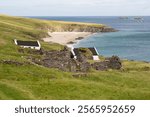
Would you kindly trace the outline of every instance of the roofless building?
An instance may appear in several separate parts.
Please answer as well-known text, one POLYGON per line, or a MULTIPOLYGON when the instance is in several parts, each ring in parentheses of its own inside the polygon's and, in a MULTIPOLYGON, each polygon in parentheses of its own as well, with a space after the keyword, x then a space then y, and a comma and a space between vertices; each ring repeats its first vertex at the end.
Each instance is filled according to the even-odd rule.
MULTIPOLYGON (((91 51, 93 60, 99 60, 99 54, 96 48, 94 47, 89 47, 91 48, 86 48, 89 49, 91 51)), ((72 51, 73 58, 77 59, 77 57, 80 52, 79 48, 72 48, 71 53, 72 51)))

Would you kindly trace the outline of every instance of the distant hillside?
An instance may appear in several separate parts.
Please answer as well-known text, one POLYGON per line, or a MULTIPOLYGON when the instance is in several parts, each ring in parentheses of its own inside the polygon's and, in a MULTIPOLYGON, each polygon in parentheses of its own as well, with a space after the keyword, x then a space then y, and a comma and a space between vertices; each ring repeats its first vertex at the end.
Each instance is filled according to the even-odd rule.
MULTIPOLYGON (((114 70, 110 69, 106 71, 100 71, 92 70, 88 72, 82 73, 76 73, 64 72, 57 69, 51 69, 34 63, 30 61, 30 57, 40 58, 42 56, 30 53, 28 49, 23 52, 19 52, 20 48, 15 45, 13 41, 14 38, 25 40, 39 40, 44 37, 48 36, 47 31, 87 31, 96 32, 103 31, 101 32, 110 31, 105 25, 95 24, 80 23, 68 22, 48 21, 32 19, 16 17, 12 17, 3 15, 0 15, 0 99, 63 99, 150 99, 150 64, 145 62, 141 62, 124 60, 122 62, 124 67, 120 70, 114 70)), ((43 49, 48 50, 62 50, 63 46, 58 44, 51 43, 47 43, 40 41, 43 49)), ((103 57, 100 58, 103 59, 103 57)))
POLYGON ((9 33, 10 35, 13 34, 13 37, 18 36, 26 37, 28 38, 35 39, 33 38, 39 39, 39 38, 47 36, 47 32, 50 31, 84 31, 95 32, 102 31, 103 28, 107 26, 98 24, 82 23, 71 22, 55 21, 50 21, 34 19, 25 18, 17 17, 13 17, 2 15, 0 15, 0 30, 1 34, 3 31, 3 35, 7 34, 9 33))

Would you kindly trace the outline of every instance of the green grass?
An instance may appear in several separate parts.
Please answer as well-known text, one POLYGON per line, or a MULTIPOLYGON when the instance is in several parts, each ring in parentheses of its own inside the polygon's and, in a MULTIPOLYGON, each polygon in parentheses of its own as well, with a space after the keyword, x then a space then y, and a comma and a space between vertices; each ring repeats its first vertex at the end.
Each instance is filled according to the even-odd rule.
MULTIPOLYGON (((31 64, 32 65, 26 64, 21 66, 11 65, 0 63, 0 99, 12 99, 16 100, 21 99, 67 99, 141 99, 150 99, 150 63, 123 60, 123 69, 119 70, 98 71, 92 70, 84 76, 77 78, 72 75, 76 73, 63 72, 59 70, 46 68, 45 67, 31 64)), ((65 22, 47 21, 31 19, 19 18, 15 17, 3 16, 1 14, 0 19, 0 61, 5 60, 13 60, 21 62, 27 62, 26 56, 33 56, 27 53, 23 54, 18 52, 18 47, 14 45, 13 39, 17 38, 25 40, 35 40, 40 39, 45 36, 47 36, 47 28, 49 28, 57 30, 61 30, 65 27, 67 30, 67 26, 71 26, 73 23, 73 29, 82 26, 80 25, 89 26, 101 26, 103 25, 81 23, 65 22)), ((64 47, 62 45, 51 43, 51 44, 41 41, 42 47, 47 50, 60 50, 64 47)), ((99 57, 103 59, 103 57, 99 57)))
POLYGON ((117 71, 112 71, 114 70, 100 72, 96 71, 92 71, 88 73, 86 77, 76 78, 72 76, 72 73, 67 73, 54 69, 50 69, 39 66, 28 65, 24 66, 6 65, 1 65, 0 68, 1 77, 0 80, 0 98, 3 99, 150 99, 150 86, 149 84, 150 80, 149 75, 150 77, 150 70, 145 71, 144 68, 146 66, 150 67, 150 66, 145 63, 141 62, 141 67, 138 67, 140 71, 140 72, 136 70, 137 68, 133 69, 129 69, 133 66, 132 65, 139 64, 135 62, 131 62, 127 61, 129 62, 124 62, 124 64, 131 64, 131 65, 125 66, 123 70, 117 71))

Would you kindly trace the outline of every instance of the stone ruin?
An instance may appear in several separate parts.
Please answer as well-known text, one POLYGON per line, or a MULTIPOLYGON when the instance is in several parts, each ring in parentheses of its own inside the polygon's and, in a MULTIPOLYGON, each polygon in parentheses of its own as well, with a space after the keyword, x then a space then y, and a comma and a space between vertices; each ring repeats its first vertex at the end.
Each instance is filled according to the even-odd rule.
MULTIPOLYGON (((43 54, 41 58, 33 58, 32 56, 32 62, 36 63, 36 64, 44 66, 50 68, 57 68, 63 71, 72 72, 86 72, 90 70, 91 69, 99 70, 101 71, 111 69, 117 69, 117 70, 121 69, 122 66, 120 58, 116 56, 113 56, 109 58, 107 58, 103 61, 97 62, 92 63, 92 64, 88 62, 88 58, 86 57, 81 53, 79 53, 77 59, 72 58, 72 55, 70 50, 68 49, 70 48, 65 47, 64 50, 56 51, 48 51, 40 50, 39 53, 40 54, 42 53, 43 54)), ((37 55, 37 52, 36 53, 37 55)))

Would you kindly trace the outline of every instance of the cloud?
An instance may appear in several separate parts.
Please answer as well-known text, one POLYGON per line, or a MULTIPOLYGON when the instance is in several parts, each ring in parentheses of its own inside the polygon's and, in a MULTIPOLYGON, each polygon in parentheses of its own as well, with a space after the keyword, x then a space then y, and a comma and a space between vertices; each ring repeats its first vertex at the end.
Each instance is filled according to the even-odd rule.
POLYGON ((140 15, 144 14, 150 15, 150 10, 148 5, 150 4, 150 0, 2 0, 0 4, 0 12, 9 13, 11 14, 13 10, 13 14, 22 15, 22 14, 26 15, 30 14, 28 15, 124 15, 140 15), (15 12, 16 9, 16 14, 15 12))

